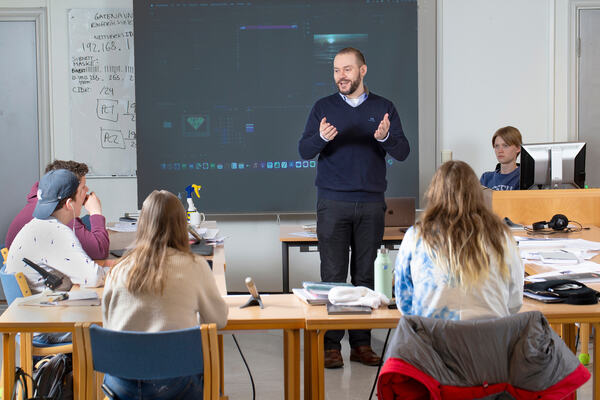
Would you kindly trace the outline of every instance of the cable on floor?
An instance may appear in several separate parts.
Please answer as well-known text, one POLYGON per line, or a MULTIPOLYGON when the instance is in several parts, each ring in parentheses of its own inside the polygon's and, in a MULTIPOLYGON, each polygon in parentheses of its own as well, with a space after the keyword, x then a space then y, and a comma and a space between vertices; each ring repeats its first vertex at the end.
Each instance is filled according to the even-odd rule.
POLYGON ((255 391, 255 384, 248 364, 244 356, 236 338, 233 334, 231 335, 234 341, 237 348, 249 374, 250 379, 252 388, 252 399, 255 400, 255 396, 256 392, 255 391))
POLYGON ((388 330, 384 343, 383 349, 381 355, 381 360, 380 360, 374 382, 368 399, 371 400, 377 383, 378 378, 382 365, 387 346, 389 337, 390 335, 391 329, 388 329, 388 330))

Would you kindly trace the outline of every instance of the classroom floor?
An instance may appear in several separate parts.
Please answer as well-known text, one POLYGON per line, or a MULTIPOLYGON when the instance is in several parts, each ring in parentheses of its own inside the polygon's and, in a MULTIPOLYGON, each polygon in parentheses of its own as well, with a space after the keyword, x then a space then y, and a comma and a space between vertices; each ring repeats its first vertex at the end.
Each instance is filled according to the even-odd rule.
MULTIPOLYGON (((265 400, 283 400, 283 339, 281 331, 263 331, 257 332, 239 331, 235 336, 250 367, 253 376, 256 389, 256 399, 265 400)), ((346 336, 342 343, 342 353, 345 365, 343 369, 325 370, 325 399, 330 400, 368 400, 375 377, 377 367, 365 366, 359 363, 349 361, 350 348, 346 336)), ((246 369, 231 334, 224 334, 224 345, 225 393, 231 400, 243 400, 252 399, 252 386, 246 369)), ((380 355, 384 343, 387 330, 372 330, 372 347, 380 355)), ((578 399, 582 400, 592 399, 592 385, 590 379, 578 392, 578 399)), ((586 366, 592 373, 592 362, 586 366)), ((377 399, 375 392, 372 399, 377 399)), ((4 311, 0 306, 0 312, 4 311)), ((303 398, 303 390, 300 397, 303 398)))

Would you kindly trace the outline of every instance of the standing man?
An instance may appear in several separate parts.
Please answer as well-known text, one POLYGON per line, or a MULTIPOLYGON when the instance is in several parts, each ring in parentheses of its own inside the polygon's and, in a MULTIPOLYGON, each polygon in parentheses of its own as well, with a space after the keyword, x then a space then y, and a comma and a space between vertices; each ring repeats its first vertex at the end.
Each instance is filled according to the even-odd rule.
MULTIPOLYGON (((352 285, 373 288, 374 284, 373 264, 382 241, 384 230, 386 175, 386 152, 399 161, 405 160, 410 151, 409 143, 404 135, 399 117, 393 104, 386 99, 368 91, 363 81, 368 69, 363 54, 355 48, 344 48, 336 54, 333 65, 334 79, 339 92, 318 100, 309 115, 305 130, 299 143, 299 151, 302 159, 311 159, 318 155, 316 185, 318 189, 317 216, 317 232, 321 263, 321 277, 322 281, 346 282, 348 271, 348 249, 351 248, 350 271, 352 285)), ((370 343, 370 330, 350 330, 349 335, 351 350, 350 360, 360 362, 366 365, 378 365, 380 358, 372 350, 370 343)), ((343 366, 340 343, 345 331, 328 331, 325 335, 325 368, 337 368, 343 366)))

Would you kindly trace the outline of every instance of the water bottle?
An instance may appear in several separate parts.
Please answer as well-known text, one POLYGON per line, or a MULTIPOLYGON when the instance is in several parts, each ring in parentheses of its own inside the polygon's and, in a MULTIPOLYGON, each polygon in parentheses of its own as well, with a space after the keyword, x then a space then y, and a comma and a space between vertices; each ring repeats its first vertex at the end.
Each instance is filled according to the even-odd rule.
POLYGON ((374 262, 374 276, 375 280, 374 289, 375 291, 385 295, 388 299, 392 298, 393 269, 390 260, 387 249, 385 247, 378 250, 377 256, 374 262))

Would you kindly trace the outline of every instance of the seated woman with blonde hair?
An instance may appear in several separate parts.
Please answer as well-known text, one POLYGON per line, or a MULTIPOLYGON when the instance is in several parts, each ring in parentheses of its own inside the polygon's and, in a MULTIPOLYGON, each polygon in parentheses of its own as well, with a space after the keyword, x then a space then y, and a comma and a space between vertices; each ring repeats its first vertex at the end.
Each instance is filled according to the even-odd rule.
POLYGON ((426 194, 427 206, 420 221, 407 231, 400 247, 395 266, 395 294, 398 307, 404 314, 451 320, 504 317, 518 312, 522 304, 524 269, 516 244, 509 230, 503 223, 485 204, 480 184, 472 168, 466 163, 459 161, 450 161, 443 164, 436 172, 426 194))
MULTIPOLYGON (((212 272, 206 260, 190 251, 185 211, 179 199, 170 192, 154 190, 144 201, 139 220, 134 246, 113 269, 106 281, 102 303, 104 328, 114 330, 154 332, 189 328, 204 323, 216 323, 219 329, 227 324, 228 308, 218 291, 212 272)), ((162 380, 143 381, 123 379, 107 375, 104 382, 120 398, 146 398, 165 399, 169 398, 188 399, 202 398, 203 383, 201 375, 162 380)))

